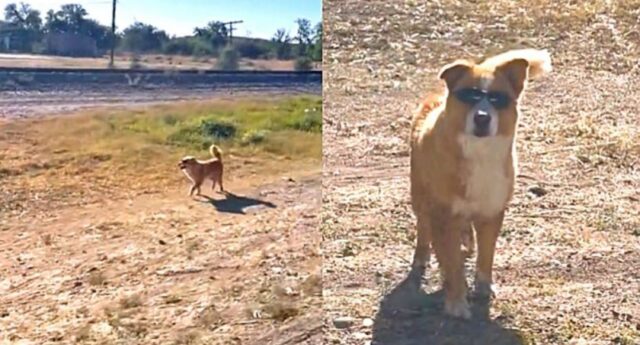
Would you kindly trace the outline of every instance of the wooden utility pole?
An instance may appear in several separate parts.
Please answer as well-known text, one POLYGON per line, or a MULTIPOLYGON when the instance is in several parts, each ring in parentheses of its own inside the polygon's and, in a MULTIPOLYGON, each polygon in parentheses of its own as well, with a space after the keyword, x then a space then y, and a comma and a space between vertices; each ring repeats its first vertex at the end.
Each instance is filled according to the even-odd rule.
POLYGON ((115 27, 116 10, 116 6, 117 0, 113 0, 112 3, 112 24, 111 31, 112 35, 111 40, 110 63, 110 67, 114 68, 114 53, 116 41, 115 27))
POLYGON ((229 41, 230 45, 232 43, 234 27, 233 28, 233 24, 237 24, 242 23, 244 22, 241 20, 237 21, 233 21, 227 22, 222 23, 229 26, 229 41))

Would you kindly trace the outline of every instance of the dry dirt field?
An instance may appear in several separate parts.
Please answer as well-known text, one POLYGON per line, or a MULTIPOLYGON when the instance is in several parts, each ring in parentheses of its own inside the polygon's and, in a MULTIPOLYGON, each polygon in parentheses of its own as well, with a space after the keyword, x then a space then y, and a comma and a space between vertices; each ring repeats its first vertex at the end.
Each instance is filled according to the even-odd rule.
MULTIPOLYGON (((94 58, 79 58, 55 56, 20 54, 0 54, 0 67, 27 67, 50 68, 107 68, 109 61, 109 56, 94 58)), ((168 55, 150 54, 140 56, 138 64, 143 68, 162 69, 211 69, 215 67, 217 59, 206 57, 172 56, 168 55)), ((242 59, 240 65, 240 69, 245 70, 294 70, 294 60, 256 60, 242 59)), ((115 55, 115 67, 126 69, 132 67, 132 56, 123 54, 115 55)), ((315 68, 321 68, 317 64, 315 68)))
POLYGON ((640 66, 640 1, 555 1, 551 0, 441 1, 354 1, 328 0, 324 2, 325 34, 323 212, 322 226, 325 341, 329 344, 460 344, 640 344, 640 126, 640 66), (550 75, 530 84, 523 101, 517 141, 520 169, 515 192, 498 244, 495 271, 498 293, 491 305, 473 304, 474 318, 467 322, 443 318, 436 262, 433 258, 424 291, 414 295, 403 282, 408 273, 415 240, 414 218, 410 209, 408 185, 408 138, 411 113, 423 94, 440 86, 435 74, 442 65, 462 57, 476 58, 509 48, 527 46, 550 49, 555 69, 550 75))
MULTIPOLYGON (((77 115, 52 115, 26 120, 0 120, 0 344, 297 344, 303 341, 313 345, 321 342, 320 237, 318 231, 321 187, 319 134, 286 132, 291 141, 306 137, 296 148, 301 152, 313 152, 310 156, 269 154, 259 149, 220 146, 225 150, 225 187, 231 194, 212 193, 207 183, 202 188, 207 197, 187 197, 188 182, 177 168, 179 157, 194 150, 169 147, 160 141, 165 127, 156 128, 159 123, 176 123, 220 109, 227 114, 236 102, 243 104, 243 97, 225 100, 117 109, 89 109, 77 115), (164 116, 156 122, 146 120, 150 116, 164 116), (186 109, 196 115, 180 114, 186 109)), ((245 106, 258 112, 264 100, 245 106)), ((198 150, 197 157, 207 158, 206 150, 198 150)))

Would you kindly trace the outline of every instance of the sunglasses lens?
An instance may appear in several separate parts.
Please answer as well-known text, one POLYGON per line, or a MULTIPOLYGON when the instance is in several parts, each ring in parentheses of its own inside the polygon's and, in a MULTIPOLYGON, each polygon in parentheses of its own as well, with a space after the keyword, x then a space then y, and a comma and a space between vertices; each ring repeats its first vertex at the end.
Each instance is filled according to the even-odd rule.
POLYGON ((455 94, 456 98, 462 102, 471 105, 475 104, 481 101, 484 97, 484 93, 479 90, 470 88, 466 88, 456 91, 455 94))
POLYGON ((488 96, 489 102, 497 109, 503 109, 507 107, 510 103, 510 97, 506 94, 502 92, 492 92, 488 94, 488 96))
POLYGON ((497 109, 503 109, 507 107, 511 102, 510 96, 503 92, 492 92, 486 93, 480 90, 472 88, 466 88, 455 91, 454 96, 460 101, 471 106, 476 104, 486 97, 491 104, 493 106, 497 109))

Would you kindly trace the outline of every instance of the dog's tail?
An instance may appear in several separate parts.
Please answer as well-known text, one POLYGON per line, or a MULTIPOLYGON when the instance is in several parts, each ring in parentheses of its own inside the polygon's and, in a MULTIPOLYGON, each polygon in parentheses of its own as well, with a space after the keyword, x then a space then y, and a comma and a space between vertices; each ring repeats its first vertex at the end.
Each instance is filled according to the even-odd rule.
POLYGON ((528 61, 529 67, 528 75, 530 79, 534 79, 552 71, 552 67, 551 58, 549 52, 546 50, 530 49, 518 49, 509 51, 492 57, 486 60, 481 64, 488 65, 498 66, 505 62, 511 61, 517 59, 523 59, 528 61))
POLYGON ((216 158, 220 161, 222 161, 222 152, 220 148, 214 144, 210 146, 210 152, 212 156, 216 158))

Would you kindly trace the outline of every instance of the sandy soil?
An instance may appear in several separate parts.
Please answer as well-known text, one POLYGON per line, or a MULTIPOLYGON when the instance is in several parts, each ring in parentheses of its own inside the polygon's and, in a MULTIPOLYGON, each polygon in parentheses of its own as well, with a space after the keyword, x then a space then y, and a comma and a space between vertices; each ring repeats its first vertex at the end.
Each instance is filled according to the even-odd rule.
POLYGON ((64 161, 42 154, 43 141, 31 129, 29 120, 5 120, 0 127, 0 188, 0 344, 320 344, 322 339, 319 214, 321 183, 318 162, 225 155, 225 188, 231 193, 224 195, 203 187, 204 197, 187 197, 188 182, 176 167, 178 157, 162 157, 155 177, 136 174, 100 155, 64 161), (164 159, 177 159, 168 163, 164 159))
MULTIPOLYGON (((637 1, 559 4, 552 1, 507 2, 413 1, 326 1, 324 5, 326 44, 324 89, 323 248, 325 339, 330 344, 640 344, 640 226, 640 157, 638 117, 638 89, 631 86, 640 83, 637 15, 640 11, 637 1), (474 318, 467 323, 442 316, 442 302, 435 259, 421 291, 412 291, 406 280, 415 242, 415 221, 409 206, 408 177, 408 137, 411 112, 425 93, 440 86, 435 74, 442 65, 460 57, 474 58, 516 46, 546 47, 551 51, 556 69, 550 76, 531 84, 523 102, 517 142, 520 167, 515 196, 507 215, 498 245, 495 272, 499 291, 496 299, 489 304, 473 302, 474 318)), ((468 267, 469 280, 473 272, 473 258, 468 267)))

